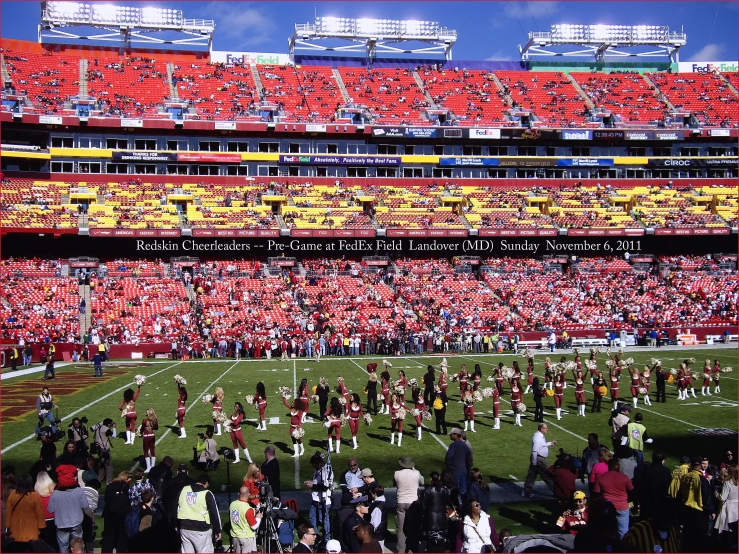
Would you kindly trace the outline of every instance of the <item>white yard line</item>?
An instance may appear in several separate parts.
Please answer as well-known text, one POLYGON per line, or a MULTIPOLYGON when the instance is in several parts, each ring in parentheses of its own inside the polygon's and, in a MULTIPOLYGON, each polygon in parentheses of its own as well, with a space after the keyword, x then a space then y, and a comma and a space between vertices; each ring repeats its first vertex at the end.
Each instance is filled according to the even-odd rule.
MULTIPOLYGON (((83 411, 88 409, 92 406, 129 387, 133 382, 129 382, 115 390, 93 401, 87 405, 67 415, 66 419, 72 418, 83 411)), ((4 454, 19 445, 35 438, 35 433, 34 433, 8 446, 1 451, 0 454, 4 454)), ((182 363, 183 362, 178 362, 178 363, 171 365, 152 374, 146 377, 150 378, 158 374, 168 370, 182 363)), ((64 416, 60 421, 65 420, 64 416)))
MULTIPOLYGON (((39 365, 37 366, 31 367, 24 369, 17 370, 12 372, 4 373, 0 376, 0 380, 10 379, 15 377, 27 375, 35 373, 39 373, 45 371, 46 365, 39 365)), ((65 362, 58 364, 55 361, 55 371, 61 368, 66 366, 71 365, 71 363, 65 362)), ((92 368, 92 363, 90 367, 92 368)))
MULTIPOLYGON (((299 456, 295 456, 294 459, 294 482, 296 490, 300 489, 301 484, 300 481, 300 471, 299 456)), ((297 374, 296 363, 297 359, 293 359, 293 387, 294 395, 298 396, 297 395, 297 374)), ((298 443, 293 443, 294 448, 298 450, 299 446, 298 443)))

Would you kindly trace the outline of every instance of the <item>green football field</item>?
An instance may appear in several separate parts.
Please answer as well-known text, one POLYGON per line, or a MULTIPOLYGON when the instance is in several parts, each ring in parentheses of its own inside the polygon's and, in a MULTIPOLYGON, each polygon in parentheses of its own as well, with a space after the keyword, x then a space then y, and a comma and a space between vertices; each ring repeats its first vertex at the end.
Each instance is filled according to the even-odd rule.
MULTIPOLYGON (((289 417, 277 391, 282 384, 292 388, 306 377, 311 387, 324 375, 334 388, 338 374, 343 376, 350 390, 361 392, 367 382, 366 363, 377 362, 381 369, 381 358, 361 357, 353 358, 323 358, 320 362, 304 359, 262 361, 242 360, 107 362, 105 379, 93 380, 91 365, 77 364, 58 368, 57 381, 49 383, 66 430, 73 415, 86 416, 91 425, 109 416, 123 425, 117 408, 135 373, 148 376, 136 405, 140 416, 149 406, 156 409, 161 424, 157 438, 157 460, 171 454, 176 463, 191 462, 198 434, 211 424, 211 404, 203 404, 201 397, 221 385, 226 392, 225 411, 230 412, 234 402, 254 393, 257 382, 264 381, 268 395, 267 431, 256 431, 256 409, 247 406, 248 423, 243 426, 245 440, 253 459, 261 464, 265 445, 274 444, 281 464, 283 489, 292 490, 311 477, 310 454, 326 446, 326 431, 317 416, 317 405, 311 404, 311 418, 305 425, 306 455, 294 460, 288 435, 289 417), (189 396, 186 421, 187 439, 178 439, 175 424, 177 390, 172 377, 177 373, 186 378, 189 396)), ((665 452, 672 467, 682 454, 706 454, 718 462, 725 448, 736 448, 737 412, 737 373, 722 374, 722 393, 704 398, 700 393, 701 381, 696 382, 698 398, 678 402, 674 385, 667 386, 667 404, 638 405, 654 443, 647 446, 646 459, 654 448, 665 452)), ((424 476, 442 468, 449 439, 424 429, 422 441, 416 441, 414 419, 406 418, 406 432, 402 446, 390 445, 389 416, 378 415, 369 427, 362 423, 358 437, 359 449, 353 451, 348 427, 342 428, 343 443, 340 454, 333 455, 334 468, 343 471, 350 456, 357 456, 362 467, 371 467, 380 482, 390 487, 399 456, 411 455, 424 476)), ((514 426, 511 411, 505 409, 506 395, 501 403, 502 428, 494 432, 491 399, 476 404, 476 433, 467 434, 474 449, 474 463, 494 482, 521 482, 526 474, 532 435, 537 428, 526 412, 522 428, 514 426)), ((3 379, 2 416, 2 462, 20 468, 28 467, 38 458, 40 445, 33 436, 36 420, 34 399, 42 388, 41 373, 3 379)), ((604 399, 602 413, 577 417, 573 386, 567 386, 562 421, 554 418, 553 399, 545 398, 545 417, 550 425, 549 437, 568 453, 581 454, 589 432, 598 432, 603 443, 610 446, 610 400, 604 399)), ((669 369, 688 357, 696 357, 698 371, 706 358, 719 359, 723 366, 737 367, 736 349, 702 349, 690 350, 662 349, 658 351, 627 350, 639 366, 658 356, 669 369)), ((510 364, 515 358, 523 365, 523 357, 510 355, 447 356, 452 374, 465 362, 470 370, 480 362, 485 379, 499 360, 510 364)), ((142 453, 142 439, 137 437, 135 446, 126 446, 124 432, 113 441, 114 472, 133 468, 142 453)), ((393 377, 402 368, 408 377, 421 379, 429 362, 438 368, 438 356, 410 356, 391 359, 393 377)), ((450 383, 447 419, 450 428, 462 422, 457 383, 450 383)), ((227 481, 223 463, 213 475, 216 492, 227 481)), ((243 462, 232 466, 232 481, 240 481, 248 465, 243 462)), ((630 400, 627 376, 621 378, 621 397, 630 400)), ((536 374, 541 377, 544 354, 535 355, 536 374)), ((216 437, 219 447, 232 447, 229 436, 216 437)), ((605 370, 605 353, 599 354, 599 367, 605 370)), ((523 400, 533 410, 531 394, 523 400)), ((484 379, 482 387, 492 385, 484 379)))

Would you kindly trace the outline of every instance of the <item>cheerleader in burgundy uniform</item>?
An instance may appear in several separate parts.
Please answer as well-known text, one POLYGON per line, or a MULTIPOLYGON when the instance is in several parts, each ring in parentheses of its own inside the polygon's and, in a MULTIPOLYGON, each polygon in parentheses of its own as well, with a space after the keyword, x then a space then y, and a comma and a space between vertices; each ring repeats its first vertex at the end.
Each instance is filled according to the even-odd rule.
POLYGON ((469 377, 466 365, 461 363, 460 370, 453 378, 453 380, 458 380, 460 389, 460 398, 463 398, 465 393, 467 384, 469 377))
POLYGON ((650 384, 651 375, 649 367, 645 365, 642 373, 640 377, 640 385, 645 391, 643 395, 645 404, 652 406, 651 400, 649 395, 650 389, 650 384))
MULTIPOLYGON (((213 412, 222 413, 223 409, 223 401, 225 397, 225 394, 222 387, 218 386, 216 389, 212 399, 211 398, 211 403, 213 403, 213 412)), ((217 432, 214 434, 217 436, 221 436, 221 423, 214 419, 213 418, 214 428, 217 432)))
POLYGON ((406 400, 406 393, 408 386, 409 388, 408 380, 403 370, 398 370, 398 379, 396 385, 402 387, 404 391, 400 396, 401 402, 404 404, 406 400))
POLYGON ((258 410, 259 414, 259 421, 257 430, 266 431, 266 420, 265 415, 267 404, 266 390, 263 382, 259 382, 256 387, 256 393, 254 396, 254 403, 258 410))
POLYGON ((294 438, 293 433, 298 429, 302 429, 302 418, 301 411, 298 406, 299 400, 295 399, 291 405, 285 397, 282 397, 283 403, 290 411, 290 422, 289 433, 294 449, 293 457, 298 457, 304 453, 304 447, 302 438, 294 438))
POLYGON ((500 419, 499 415, 500 403, 500 395, 499 391, 497 387, 493 387, 493 397, 492 395, 493 403, 493 411, 495 424, 493 428, 495 430, 500 429, 500 419))
POLYGON ((180 434, 178 438, 186 438, 186 431, 184 422, 185 418, 186 411, 185 404, 188 398, 186 388, 178 383, 177 386, 178 390, 177 411, 177 420, 180 430, 180 434))
POLYGON ((368 365, 367 363, 366 369, 368 374, 375 373, 377 369, 378 365, 377 363, 369 363, 368 365))
POLYGON ((711 372, 710 359, 706 359, 703 369, 703 383, 701 393, 702 397, 707 395, 712 396, 710 392, 711 372))
POLYGON ((413 416, 415 417, 417 433, 417 440, 422 440, 422 418, 423 412, 428 411, 428 408, 425 402, 423 394, 420 388, 414 388, 412 392, 412 400, 414 404, 414 408, 418 411, 418 415, 413 416))
MULTIPOLYGON (((602 372, 597 372, 596 376, 593 381, 593 385, 594 399, 591 409, 591 413, 601 412, 601 404, 603 395, 601 391, 601 387, 605 387, 606 383, 602 372)), ((592 369, 591 372, 592 375, 592 369)))
POLYGON ((462 397, 463 405, 463 410, 465 426, 464 430, 467 431, 469 427, 472 432, 476 432, 474 426, 474 418, 475 414, 472 385, 468 383, 462 397))
POLYGON ((519 365, 517 361, 513 361, 512 365, 513 373, 511 380, 516 382, 518 387, 521 388, 521 375, 522 377, 521 371, 519 365))
POLYGON ((448 368, 445 366, 441 366, 441 371, 438 382, 441 392, 446 393, 448 386, 448 368))
POLYGON ((135 392, 130 388, 125 391, 123 400, 119 406, 119 410, 123 411, 121 416, 125 418, 125 424, 127 440, 124 444, 133 445, 136 432, 137 413, 136 412, 135 403, 140 393, 141 387, 140 385, 135 392))
POLYGON ((239 446, 243 450, 244 456, 249 463, 253 463, 245 444, 242 433, 241 423, 245 416, 243 405, 239 402, 236 402, 235 404, 233 413, 230 418, 229 427, 235 458, 233 462, 234 464, 239 462, 239 446))
POLYGON ((576 402, 578 409, 578 415, 585 417, 586 402, 583 376, 581 372, 577 372, 575 380, 575 392, 576 402))
POLYGON ((637 368, 629 367, 629 372, 631 381, 630 386, 630 391, 632 395, 633 405, 636 408, 638 404, 638 391, 640 384, 641 376, 637 368))
POLYGON ((305 422, 306 417, 309 407, 309 388, 307 379, 303 378, 298 388, 298 399, 297 406, 299 407, 301 418, 301 423, 305 422))
POLYGON ((359 427, 361 418, 364 416, 361 403, 361 399, 357 393, 353 393, 351 396, 351 402, 347 405, 348 411, 349 425, 352 437, 353 449, 358 449, 357 440, 357 434, 359 427))
POLYGON ((719 360, 715 360, 714 365, 712 369, 712 376, 714 383, 715 388, 714 390, 714 394, 720 393, 720 377, 721 369, 719 360))
POLYGON ((555 377, 554 384, 554 401, 556 412, 557 419, 561 421, 561 411, 563 402, 564 390, 564 383, 566 379, 564 373, 560 373, 559 375, 555 377))
POLYGON ((609 373, 610 393, 610 397, 614 406, 615 406, 619 399, 619 395, 620 391, 619 386, 619 376, 617 372, 616 368, 612 368, 609 373))
POLYGON ((381 411, 381 414, 390 414, 389 396, 390 398, 390 376, 388 371, 384 371, 381 375, 381 394, 383 401, 384 407, 384 411, 381 411))
POLYGON ((350 400, 350 395, 348 390, 345 384, 343 377, 340 376, 336 378, 338 384, 336 388, 336 392, 344 399, 345 403, 344 402, 345 410, 348 411, 349 404, 350 400))
POLYGON ((398 432, 398 446, 402 446, 403 428, 403 420, 399 416, 400 409, 405 410, 404 406, 400 403, 400 398, 397 392, 393 392, 390 396, 389 407, 391 418, 391 445, 395 445, 395 433, 398 432))
POLYGON ((333 453, 333 439, 335 434, 336 442, 336 452, 340 454, 341 431, 340 433, 341 423, 341 419, 344 409, 336 396, 330 400, 329 409, 325 412, 324 417, 325 421, 324 425, 327 429, 327 433, 329 444, 329 451, 333 453))
POLYGON ((681 364, 677 377, 677 385, 679 394, 678 399, 683 400, 687 399, 688 392, 687 387, 686 375, 687 369, 685 364, 681 364))
POLYGON ((686 390, 685 399, 687 399, 687 394, 688 390, 692 393, 693 398, 697 398, 695 392, 693 380, 691 371, 686 362, 685 364, 686 368, 685 369, 685 376, 686 390))
POLYGON ((479 387, 481 381, 482 375, 482 371, 480 365, 481 364, 475 364, 474 368, 473 377, 473 391, 477 391, 479 387))
POLYGON ((526 367, 527 377, 527 386, 524 392, 525 394, 531 391, 533 385, 534 375, 534 369, 533 358, 528 358, 527 369, 526 367))
POLYGON ((518 381, 514 379, 510 379, 511 391, 511 407, 515 415, 515 425, 522 426, 521 420, 521 416, 517 409, 522 400, 522 391, 518 381))
POLYGON ((153 408, 146 409, 146 417, 143 419, 141 427, 141 433, 143 440, 143 452, 146 462, 146 468, 143 473, 148 473, 155 465, 156 458, 155 445, 155 435, 154 431, 158 430, 158 419, 153 408))
POLYGON ((495 380, 495 386, 498 390, 499 394, 502 396, 504 393, 504 386, 505 378, 503 375, 502 370, 504 366, 504 362, 500 362, 497 369, 494 370, 493 376, 495 380))
POLYGON ((551 367, 552 366, 550 358, 546 356, 544 364, 544 382, 545 380, 544 388, 546 388, 548 383, 550 391, 552 388, 554 377, 551 367))

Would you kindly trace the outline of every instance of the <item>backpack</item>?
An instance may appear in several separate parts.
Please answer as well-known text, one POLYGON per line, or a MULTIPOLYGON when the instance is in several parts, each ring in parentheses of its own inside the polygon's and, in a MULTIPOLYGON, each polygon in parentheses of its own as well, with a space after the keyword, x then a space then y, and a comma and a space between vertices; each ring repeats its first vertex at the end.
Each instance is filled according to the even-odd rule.
POLYGON ((140 521, 139 516, 140 508, 135 508, 130 512, 126 515, 125 522, 125 527, 126 533, 129 538, 133 538, 139 533, 140 521))

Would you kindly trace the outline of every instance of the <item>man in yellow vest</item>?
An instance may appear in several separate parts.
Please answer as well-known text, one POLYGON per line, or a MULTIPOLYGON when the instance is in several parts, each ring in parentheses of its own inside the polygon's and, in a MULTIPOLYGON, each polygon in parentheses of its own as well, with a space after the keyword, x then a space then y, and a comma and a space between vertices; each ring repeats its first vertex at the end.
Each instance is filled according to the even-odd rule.
POLYGON ((684 505, 683 552, 702 552, 708 540, 709 514, 703 507, 707 504, 712 493, 710 481, 701 475, 701 458, 695 458, 691 465, 691 471, 682 476, 680 486, 680 498, 684 505))
POLYGON ((10 352, 11 371, 15 371, 17 368, 17 363, 19 358, 19 354, 17 348, 14 346, 12 346, 10 352))
POLYGON ((98 351, 101 355, 102 361, 107 361, 106 348, 105 342, 100 342, 98 346, 98 351))
POLYGON ((181 539, 181 553, 214 552, 213 538, 218 542, 221 538, 221 523, 218 508, 215 497, 212 492, 208 490, 210 483, 210 478, 208 474, 203 474, 198 477, 195 484, 184 487, 180 493, 177 511, 177 516, 181 539))
POLYGON ((257 551, 256 536, 256 532, 261 522, 261 517, 257 517, 255 511, 249 502, 249 489, 246 487, 241 487, 239 491, 239 498, 230 504, 229 513, 231 525, 231 543, 234 552, 251 553, 257 551))
POLYGON ((56 349, 54 344, 50 343, 48 348, 47 357, 48 362, 53 362, 55 359, 55 355, 56 349))
POLYGON ((648 435, 646 428, 643 424, 643 414, 637 413, 633 422, 627 424, 626 432, 627 446, 631 449, 632 453, 636 460, 637 466, 637 472, 641 473, 644 462, 644 443, 650 444, 654 441, 648 435))

